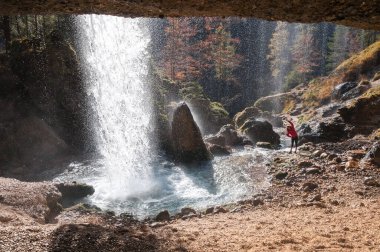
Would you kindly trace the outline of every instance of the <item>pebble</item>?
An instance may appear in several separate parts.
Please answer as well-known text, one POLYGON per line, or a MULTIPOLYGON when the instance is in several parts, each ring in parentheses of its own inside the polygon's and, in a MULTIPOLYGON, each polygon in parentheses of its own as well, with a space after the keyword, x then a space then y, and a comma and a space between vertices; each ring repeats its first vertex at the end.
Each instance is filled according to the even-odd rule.
POLYGON ((364 180, 364 184, 368 186, 379 187, 380 187, 380 183, 378 181, 371 177, 366 177, 364 180))
POLYGON ((286 178, 288 176, 288 172, 280 172, 282 171, 279 172, 275 174, 275 178, 278 180, 282 180, 286 178))

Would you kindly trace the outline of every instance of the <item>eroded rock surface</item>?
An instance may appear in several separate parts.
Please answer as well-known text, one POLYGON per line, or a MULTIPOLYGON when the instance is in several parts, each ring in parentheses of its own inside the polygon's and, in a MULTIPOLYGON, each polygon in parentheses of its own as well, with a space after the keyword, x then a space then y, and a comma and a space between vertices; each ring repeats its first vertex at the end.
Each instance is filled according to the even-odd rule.
POLYGON ((190 0, 188 1, 170 0, 158 1, 130 1, 116 0, 111 2, 103 0, 87 1, 73 0, 75 1, 56 1, 52 0, 34 1, 22 1, 11 0, 0 3, 0 15, 31 14, 51 14, 55 13, 78 14, 88 13, 120 15, 127 16, 159 17, 170 16, 174 17, 181 16, 232 16, 255 17, 270 20, 280 20, 294 22, 316 22, 325 21, 354 26, 362 28, 380 29, 380 4, 378 0, 370 1, 358 1, 354 0, 332 1, 328 0, 310 1, 296 1, 274 0, 255 1, 237 0, 207 1, 190 0))

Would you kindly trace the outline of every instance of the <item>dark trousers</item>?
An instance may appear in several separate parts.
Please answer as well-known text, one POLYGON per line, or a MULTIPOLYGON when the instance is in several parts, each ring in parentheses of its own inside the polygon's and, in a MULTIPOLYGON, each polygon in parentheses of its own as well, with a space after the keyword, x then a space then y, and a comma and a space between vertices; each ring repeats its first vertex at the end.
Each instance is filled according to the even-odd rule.
POLYGON ((292 149, 295 143, 295 147, 297 150, 298 144, 298 137, 293 137, 295 138, 291 138, 291 147, 292 149))

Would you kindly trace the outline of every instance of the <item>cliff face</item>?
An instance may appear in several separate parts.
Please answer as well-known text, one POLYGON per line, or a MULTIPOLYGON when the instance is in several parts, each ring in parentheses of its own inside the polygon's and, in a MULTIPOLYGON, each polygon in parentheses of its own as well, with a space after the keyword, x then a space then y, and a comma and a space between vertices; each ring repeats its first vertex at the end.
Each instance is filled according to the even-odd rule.
POLYGON ((214 1, 205 1, 191 0, 185 1, 175 0, 153 1, 130 1, 116 0, 111 2, 103 0, 89 1, 82 1, 78 0, 70 1, 56 1, 52 0, 34 1, 22 1, 10 0, 0 4, 0 15, 31 14, 52 14, 57 13, 78 14, 89 13, 147 17, 158 17, 169 16, 173 17, 184 16, 230 16, 255 17, 270 20, 278 20, 294 22, 317 22, 326 21, 368 29, 380 29, 380 4, 378 0, 372 1, 358 1, 354 0, 332 1, 328 0, 310 1, 261 0, 263 1, 230 0, 214 1))
POLYGON ((68 156, 68 154, 92 151, 94 147, 90 135, 91 128, 88 121, 91 113, 86 105, 87 100, 82 82, 79 63, 75 51, 68 42, 52 34, 45 46, 40 45, 35 41, 26 39, 13 41, 9 55, 1 55, 0 64, 0 79, 2 83, 0 93, 0 103, 3 109, 0 116, 0 136, 2 140, 0 144, 0 173, 9 176, 15 176, 22 175, 26 177, 51 167, 55 162, 68 156))

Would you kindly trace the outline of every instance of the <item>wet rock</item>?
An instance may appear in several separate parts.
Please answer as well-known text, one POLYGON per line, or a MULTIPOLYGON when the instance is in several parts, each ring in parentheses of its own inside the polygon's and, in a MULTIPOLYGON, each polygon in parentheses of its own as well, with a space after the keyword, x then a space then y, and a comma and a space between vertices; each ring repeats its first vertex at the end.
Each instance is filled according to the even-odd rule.
POLYGON ((216 144, 222 146, 231 146, 242 145, 243 143, 243 137, 238 134, 233 125, 229 124, 223 126, 216 135, 209 137, 208 136, 205 140, 206 143, 216 144))
POLYGON ((335 87, 332 93, 332 98, 335 99, 341 99, 345 93, 346 93, 352 89, 353 89, 359 84, 355 82, 345 82, 340 84, 335 87))
POLYGON ((364 180, 364 184, 368 186, 376 187, 380 187, 380 183, 375 179, 371 177, 366 177, 364 180))
POLYGON ((196 211, 193 209, 189 207, 184 207, 186 208, 182 208, 181 211, 181 215, 183 215, 196 214, 196 211))
POLYGON ((297 166, 300 168, 304 168, 311 167, 313 164, 313 162, 309 161, 300 161, 297 166))
POLYGON ((254 118, 261 117, 262 113, 258 108, 254 107, 247 107, 242 111, 238 113, 234 116, 234 122, 236 127, 239 128, 244 124, 246 120, 252 119, 254 118))
POLYGON ((157 221, 161 221, 159 222, 165 221, 169 221, 170 219, 170 215, 168 211, 167 210, 165 210, 161 212, 155 217, 156 222, 157 221))
POLYGON ((317 187, 318 189, 318 184, 317 184, 313 182, 307 182, 303 184, 302 189, 305 191, 312 191, 316 189, 317 187))
POLYGON ((279 172, 275 174, 275 178, 278 180, 282 180, 286 178, 288 176, 288 172, 279 172))
POLYGON ((375 143, 374 143, 370 150, 369 150, 367 154, 366 154, 364 159, 380 166, 380 143, 379 141, 375 143))
POLYGON ((258 142, 267 142, 277 147, 280 143, 280 136, 276 133, 273 130, 273 128, 271 124, 267 121, 260 121, 256 120, 252 119, 254 120, 247 120, 244 124, 239 130, 241 130, 254 144, 258 142))
POLYGON ((174 154, 176 161, 186 163, 194 162, 199 161, 210 160, 211 156, 207 149, 205 144, 203 141, 199 128, 195 122, 192 115, 190 110, 186 103, 182 102, 184 103, 179 104, 175 110, 173 115, 172 128, 172 132, 173 146, 174 154))
POLYGON ((208 151, 212 153, 213 155, 217 156, 230 155, 231 153, 231 152, 226 146, 222 146, 215 144, 206 144, 208 151))
POLYGON ((252 201, 252 205, 255 206, 264 205, 264 201, 261 199, 253 199, 252 201))
POLYGON ((256 147, 268 149, 273 149, 273 145, 267 142, 257 142, 256 145, 256 147))
POLYGON ((228 146, 230 146, 241 145, 243 140, 242 135, 241 137, 235 129, 233 125, 229 124, 228 125, 224 125, 217 134, 218 135, 222 136, 224 139, 224 144, 228 146))
POLYGON ((78 183, 74 181, 75 182, 70 182, 55 184, 55 185, 60 192, 61 192, 63 199, 70 199, 74 200, 86 197, 87 196, 91 195, 95 192, 94 188, 90 185, 89 185, 82 183, 78 183))
POLYGON ((221 146, 225 146, 225 138, 223 136, 219 135, 213 135, 215 136, 210 136, 205 138, 204 141, 207 144, 217 145, 221 146))
POLYGON ((216 207, 214 210, 214 214, 223 213, 227 213, 228 212, 225 208, 221 207, 216 207))
POLYGON ((205 213, 208 214, 210 214, 214 213, 214 207, 209 207, 211 208, 207 208, 205 213))

